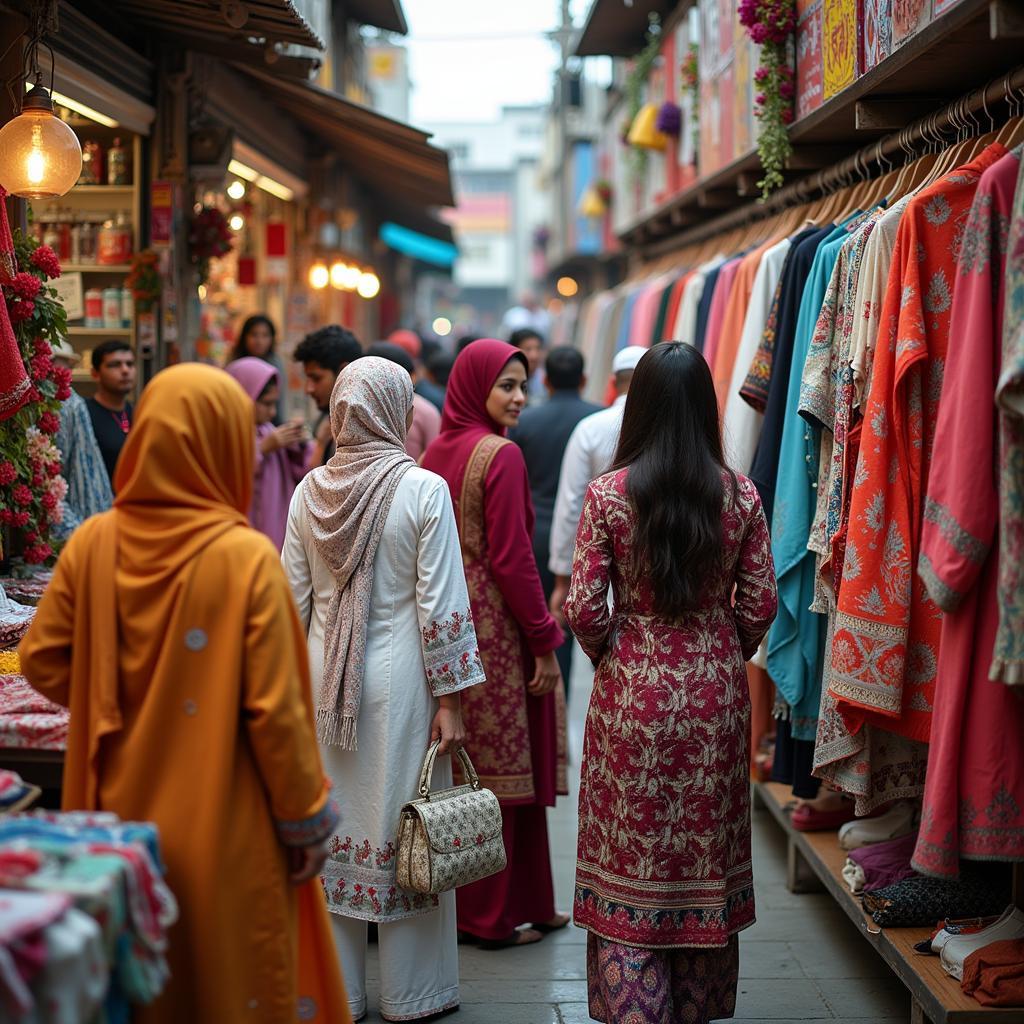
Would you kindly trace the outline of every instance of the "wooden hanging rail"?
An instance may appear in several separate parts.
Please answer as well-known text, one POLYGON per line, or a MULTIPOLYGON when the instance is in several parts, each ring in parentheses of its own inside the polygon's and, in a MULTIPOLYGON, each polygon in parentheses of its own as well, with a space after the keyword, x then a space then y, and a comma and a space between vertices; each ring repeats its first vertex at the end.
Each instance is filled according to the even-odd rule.
POLYGON ((988 130, 991 121, 1012 116, 1024 110, 1024 66, 1020 66, 957 99, 950 101, 942 108, 919 118, 906 127, 860 149, 850 156, 781 189, 764 202, 752 201, 721 215, 677 232, 670 237, 643 246, 643 257, 652 258, 766 218, 784 209, 810 201, 881 172, 906 158, 917 154, 918 149, 945 144, 942 136, 952 130, 954 135, 961 130, 969 130, 978 135, 988 130))

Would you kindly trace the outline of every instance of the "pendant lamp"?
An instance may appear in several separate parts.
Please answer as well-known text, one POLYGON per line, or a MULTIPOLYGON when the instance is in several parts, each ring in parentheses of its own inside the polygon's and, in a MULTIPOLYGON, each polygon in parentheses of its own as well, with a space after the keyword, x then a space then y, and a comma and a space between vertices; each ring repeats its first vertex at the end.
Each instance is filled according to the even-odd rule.
POLYGON ((24 97, 21 112, 0 129, 0 184, 11 194, 28 199, 47 199, 63 196, 76 184, 81 173, 82 153, 78 138, 70 127, 55 116, 50 93, 41 85, 41 75, 37 72, 36 83, 24 97))
POLYGON ((630 144, 636 147, 660 151, 664 151, 669 141, 665 134, 657 130, 658 107, 654 104, 649 103, 642 106, 629 129, 627 140, 630 144))
POLYGON ((600 219, 607 213, 607 205, 594 185, 589 185, 581 197, 577 210, 579 215, 591 219, 600 219))

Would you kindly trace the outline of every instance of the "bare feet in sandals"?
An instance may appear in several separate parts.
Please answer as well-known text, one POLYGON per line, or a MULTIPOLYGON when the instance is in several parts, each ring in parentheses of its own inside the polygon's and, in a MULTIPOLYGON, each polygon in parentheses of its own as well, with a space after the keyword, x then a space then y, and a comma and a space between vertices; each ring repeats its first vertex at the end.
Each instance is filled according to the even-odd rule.
POLYGON ((497 950, 533 944, 541 941, 544 937, 543 933, 538 929, 534 928, 525 928, 514 931, 503 939, 491 940, 480 940, 479 948, 485 950, 497 950))
POLYGON ((531 928, 543 934, 547 934, 553 932, 563 929, 568 926, 571 920, 571 915, 567 913, 556 913, 555 916, 546 922, 532 923, 531 928))

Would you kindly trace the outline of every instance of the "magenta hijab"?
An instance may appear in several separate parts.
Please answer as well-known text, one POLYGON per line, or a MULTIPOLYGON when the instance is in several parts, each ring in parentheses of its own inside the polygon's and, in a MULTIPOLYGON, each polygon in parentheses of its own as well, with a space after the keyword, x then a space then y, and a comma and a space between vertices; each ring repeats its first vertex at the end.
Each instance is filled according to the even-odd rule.
POLYGON ((526 357, 515 347, 496 339, 479 339, 469 344, 457 357, 448 382, 439 436, 431 443, 421 461, 423 467, 444 477, 454 499, 460 494, 465 469, 473 450, 481 438, 489 433, 504 436, 506 430, 491 418, 486 409, 486 403, 490 392, 505 366, 513 359, 519 359, 526 369, 526 357))
MULTIPOLYGON (((251 399, 255 402, 272 381, 278 377, 278 372, 273 365, 261 359, 254 357, 243 357, 228 364, 225 369, 242 387, 251 399)), ((281 382, 277 380, 279 387, 281 382)))

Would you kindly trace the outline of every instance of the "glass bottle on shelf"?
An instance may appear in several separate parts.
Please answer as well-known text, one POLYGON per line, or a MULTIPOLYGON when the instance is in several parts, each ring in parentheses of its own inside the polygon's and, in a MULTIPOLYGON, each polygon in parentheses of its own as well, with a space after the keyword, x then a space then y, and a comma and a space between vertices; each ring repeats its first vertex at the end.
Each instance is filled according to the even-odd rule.
POLYGON ((127 151, 117 136, 107 153, 107 172, 106 183, 111 186, 125 186, 129 184, 127 151))
POLYGON ((56 221, 50 221, 45 223, 43 231, 43 244, 47 245, 57 253, 60 247, 60 234, 56 221))
POLYGON ((104 153, 102 145, 97 140, 86 140, 82 147, 82 170, 79 180, 80 185, 98 185, 104 182, 104 153))

